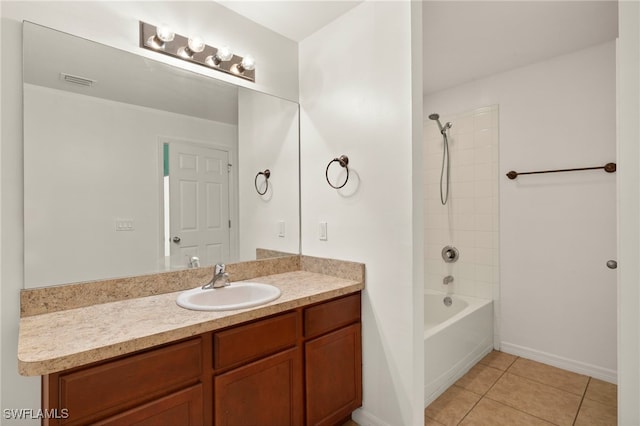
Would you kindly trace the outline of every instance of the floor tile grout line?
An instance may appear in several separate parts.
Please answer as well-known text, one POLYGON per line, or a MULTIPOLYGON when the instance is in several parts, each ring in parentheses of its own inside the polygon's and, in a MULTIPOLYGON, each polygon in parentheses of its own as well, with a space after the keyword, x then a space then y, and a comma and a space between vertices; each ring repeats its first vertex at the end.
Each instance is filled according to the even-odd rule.
MULTIPOLYGON (((482 394, 478 400, 457 424, 459 425, 473 410, 486 396, 487 394, 495 385, 506 372, 508 370, 504 370, 496 369, 502 372, 501 373, 500 375, 490 387, 482 394)), ((482 364, 488 367, 493 368, 490 365, 482 364)))
MULTIPOLYGON (((591 378, 590 376, 584 375, 566 370, 563 370, 568 372, 587 377, 587 384, 584 388, 581 394, 574 393, 558 387, 551 384, 545 383, 530 377, 519 374, 509 371, 509 373, 518 377, 526 379, 536 383, 551 387, 558 390, 568 393, 572 395, 581 396, 583 398, 591 378)), ((509 370, 510 370, 517 360, 510 365, 509 370)), ((550 366, 551 367, 560 369, 558 367, 550 366)), ((532 361, 536 362, 538 361, 530 360, 532 361)), ((522 358, 528 360, 527 358, 522 358)), ((547 364, 539 363, 545 365, 547 364)), ((522 357, 517 358, 520 359, 522 357)))
MULTIPOLYGON (((477 362, 476 365, 479 364, 495 368, 504 372, 505 372, 514 364, 517 359, 521 358, 521 357, 510 354, 507 354, 515 357, 515 359, 503 370, 500 368, 494 366, 489 363, 482 362, 484 358, 477 362)), ((497 352, 504 353, 504 352, 497 351, 497 352)))
POLYGON ((484 397, 482 394, 480 397, 461 419, 455 424, 458 425, 472 412, 472 411, 484 397))
MULTIPOLYGON (((508 371, 505 371, 505 374, 508 373, 512 375, 521 379, 527 380, 537 384, 551 388, 573 396, 581 396, 576 394, 562 390, 546 384, 518 375, 508 371)), ((494 401, 510 407, 516 410, 526 414, 537 418, 556 425, 558 424, 546 419, 545 419, 536 415, 523 410, 509 404, 503 401, 499 401, 492 398, 488 397, 490 399, 494 400, 494 401)), ((575 421, 577 414, 582 403, 583 395, 575 415, 574 416, 574 421, 572 422, 572 426, 575 421)), ((583 393, 586 393, 586 387, 583 393)), ((589 380, 591 379, 589 376, 589 380)))
MULTIPOLYGON (((518 377, 523 378, 542 385, 548 386, 555 389, 572 395, 579 396, 584 396, 584 392, 586 391, 586 385, 582 393, 575 393, 561 388, 548 383, 542 382, 533 378, 512 372, 508 373, 518 377)), ((587 383, 588 384, 591 378, 590 376, 585 376, 588 378, 587 383)))
MULTIPOLYGON (((453 383, 447 390, 455 386, 456 386, 464 390, 481 396, 478 400, 467 412, 463 417, 457 424, 460 424, 475 407, 484 397, 487 393, 497 382, 506 372, 515 361, 520 357, 513 355, 516 358, 503 370, 501 369, 482 362, 484 358, 477 362, 474 366, 479 365, 483 365, 488 367, 493 368, 501 372, 501 373, 497 380, 491 385, 489 389, 482 394, 479 394, 475 392, 453 383)), ((439 423, 437 420, 431 417, 426 414, 428 406, 424 408, 424 417, 439 423)))
MULTIPOLYGON (((558 387, 551 384, 545 383, 530 377, 515 373, 514 371, 509 373, 520 377, 525 378, 540 384, 546 385, 565 392, 575 395, 580 395, 584 396, 587 387, 586 385, 581 394, 574 393, 558 387)), ((536 362, 540 364, 554 368, 574 374, 581 376, 587 377, 587 386, 591 379, 591 376, 573 372, 568 370, 561 369, 561 368, 549 365, 533 360, 526 358, 522 358, 531 361, 536 362)), ((509 370, 510 370, 517 360, 510 365, 509 370)), ((520 359, 522 357, 517 358, 520 359)))
POLYGON ((587 382, 587 386, 586 386, 582 396, 573 420, 572 425, 575 426, 576 421, 582 407, 586 394, 586 392, 588 388, 591 381, 591 377, 590 376, 587 382))
POLYGON ((554 422, 543 418, 525 411, 519 408, 502 401, 499 401, 490 397, 491 396, 486 396, 485 398, 510 408, 526 415, 551 424, 557 426, 561 426, 557 424, 559 423, 554 423, 554 422))
MULTIPOLYGON (((504 376, 508 373, 516 377, 544 386, 560 391, 567 394, 580 397, 580 401, 573 417, 572 426, 575 426, 579 414, 585 399, 592 400, 586 397, 588 389, 594 377, 586 375, 582 375, 587 377, 587 383, 580 394, 574 393, 548 383, 542 382, 531 377, 515 373, 510 371, 514 365, 521 357, 511 354, 507 354, 514 357, 513 361, 503 370, 487 362, 483 362, 484 358, 476 363, 476 365, 481 365, 485 367, 495 369, 501 372, 498 377, 485 392, 481 394, 477 392, 458 385, 454 383, 451 387, 455 386, 480 396, 480 397, 456 424, 457 426, 461 423, 472 413, 484 398, 523 414, 547 423, 558 426, 557 419, 548 420, 537 415, 530 413, 512 405, 507 402, 497 400, 488 395, 489 393, 504 376)), ((425 409, 425 419, 429 419, 438 424, 442 424, 437 420, 426 415, 426 406, 425 409)), ((595 400, 593 400, 604 406, 612 406, 596 400, 595 400)))
POLYGON ((508 369, 502 371, 502 373, 498 378, 489 388, 483 395, 483 397, 487 395, 489 392, 497 383, 507 372, 508 369))
MULTIPOLYGON (((558 426, 557 423, 552 422, 548 420, 522 410, 522 409, 513 406, 507 403, 500 401, 494 399, 489 396, 487 396, 489 392, 498 382, 506 373, 512 374, 514 373, 508 372, 511 368, 520 357, 518 355, 507 369, 503 371, 503 373, 493 385, 487 391, 483 397, 493 401, 497 403, 513 409, 514 410, 524 414, 555 425, 558 426)), ((514 375, 520 377, 522 376, 514 375)))

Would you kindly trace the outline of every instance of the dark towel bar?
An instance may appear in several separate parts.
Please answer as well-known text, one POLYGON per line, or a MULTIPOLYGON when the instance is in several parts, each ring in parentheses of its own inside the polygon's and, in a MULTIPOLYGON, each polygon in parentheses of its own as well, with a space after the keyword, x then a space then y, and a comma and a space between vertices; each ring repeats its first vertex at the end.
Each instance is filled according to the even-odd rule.
POLYGON ((597 167, 576 168, 570 169, 547 170, 545 171, 523 172, 519 172, 511 171, 506 174, 507 177, 512 180, 516 179, 519 175, 540 174, 549 173, 566 172, 587 170, 591 170, 604 169, 604 171, 608 173, 612 173, 616 171, 616 163, 607 163, 606 165, 597 167))

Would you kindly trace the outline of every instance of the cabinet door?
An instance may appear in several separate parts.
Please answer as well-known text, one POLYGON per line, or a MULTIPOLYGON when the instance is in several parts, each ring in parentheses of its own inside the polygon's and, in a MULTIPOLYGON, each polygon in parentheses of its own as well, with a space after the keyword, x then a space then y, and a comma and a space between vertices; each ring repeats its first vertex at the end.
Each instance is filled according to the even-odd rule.
POLYGON ((361 405, 362 401, 361 344, 361 335, 360 322, 309 341, 305 345, 305 365, 307 425, 332 425, 350 415, 352 411, 361 405))
POLYGON ((214 423, 218 426, 275 426, 298 425, 303 423, 302 371, 300 350, 296 348, 263 359, 228 372, 214 378, 214 423))
POLYGON ((118 426, 125 425, 148 426, 162 426, 173 425, 190 426, 203 425, 203 394, 202 385, 199 384, 127 411, 123 413, 93 424, 97 426, 118 426))

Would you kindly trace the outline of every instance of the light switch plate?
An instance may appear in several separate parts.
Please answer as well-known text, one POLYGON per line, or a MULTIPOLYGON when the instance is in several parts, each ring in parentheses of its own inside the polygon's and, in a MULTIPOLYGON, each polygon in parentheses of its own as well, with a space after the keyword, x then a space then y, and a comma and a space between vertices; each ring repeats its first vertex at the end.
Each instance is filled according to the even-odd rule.
POLYGON ((115 222, 115 230, 118 231, 132 231, 135 229, 134 226, 134 220, 132 219, 116 219, 115 222))
POLYGON ((319 239, 322 241, 326 241, 328 240, 327 231, 327 222, 320 222, 319 227, 319 239))

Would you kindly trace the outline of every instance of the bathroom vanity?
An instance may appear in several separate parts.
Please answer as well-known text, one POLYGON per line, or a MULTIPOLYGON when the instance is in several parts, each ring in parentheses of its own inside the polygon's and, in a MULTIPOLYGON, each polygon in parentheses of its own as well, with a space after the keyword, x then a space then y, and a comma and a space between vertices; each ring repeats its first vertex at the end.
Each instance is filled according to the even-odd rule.
POLYGON ((217 425, 341 425, 362 402, 361 351, 361 293, 363 282, 299 270, 255 278, 251 280, 277 285, 283 293, 279 299, 257 308, 222 312, 199 312, 180 308, 175 303, 176 292, 123 300, 22 318, 19 354, 21 374, 43 376, 43 408, 59 415, 44 424, 57 425, 99 424, 104 425, 142 424, 217 425), (102 336, 89 337, 92 328, 96 334, 108 329, 102 336))

